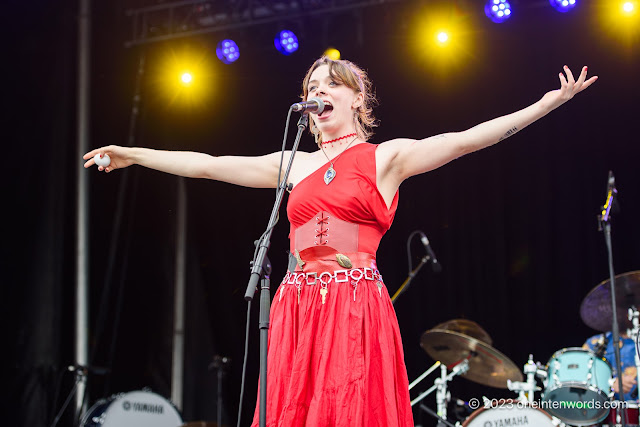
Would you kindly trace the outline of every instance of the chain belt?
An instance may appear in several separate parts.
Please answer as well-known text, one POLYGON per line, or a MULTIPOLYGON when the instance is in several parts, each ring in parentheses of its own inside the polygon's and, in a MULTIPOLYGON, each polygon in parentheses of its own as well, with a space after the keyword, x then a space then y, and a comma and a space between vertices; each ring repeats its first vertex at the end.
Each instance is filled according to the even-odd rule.
POLYGON ((382 277, 377 269, 366 267, 364 268, 358 268, 339 270, 332 272, 288 272, 285 276, 282 282, 283 284, 298 285, 302 285, 305 280, 307 285, 315 285, 318 281, 322 285, 328 285, 332 280, 338 283, 348 282, 350 278, 358 283, 363 278, 367 280, 375 280, 382 281, 382 277))
MULTIPOLYGON (((282 284, 293 285, 297 288, 298 300, 298 305, 300 301, 300 295, 303 283, 306 282, 306 285, 315 285, 319 283, 321 288, 320 293, 322 300, 322 304, 324 305, 328 292, 328 285, 332 280, 337 283, 343 283, 350 282, 353 287, 354 302, 356 299, 356 291, 361 279, 376 281, 380 297, 382 297, 382 288, 383 286, 382 277, 378 270, 368 267, 363 268, 356 268, 340 270, 319 272, 288 272, 283 279, 282 284)), ((279 298, 281 301, 284 291, 284 286, 281 287, 279 298)))

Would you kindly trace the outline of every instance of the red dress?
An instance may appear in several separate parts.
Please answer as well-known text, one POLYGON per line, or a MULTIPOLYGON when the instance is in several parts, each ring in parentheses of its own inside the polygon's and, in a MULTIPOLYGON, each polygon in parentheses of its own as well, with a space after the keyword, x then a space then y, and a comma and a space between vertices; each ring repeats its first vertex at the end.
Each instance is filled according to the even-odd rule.
MULTIPOLYGON (((334 164, 336 176, 328 186, 322 181, 329 162, 297 184, 290 194, 287 210, 291 226, 292 253, 298 251, 300 258, 296 271, 288 273, 273 297, 269 338, 267 401, 267 427, 327 426, 362 427, 381 426, 413 426, 406 370, 400 333, 394 309, 375 263, 375 253, 381 238, 391 225, 397 207, 398 193, 394 198, 391 208, 387 207, 376 185, 375 145, 365 143, 348 148, 334 164), (347 266, 336 262, 337 251, 348 258, 347 266)), ((257 427, 259 411, 256 406, 253 425, 257 427)))

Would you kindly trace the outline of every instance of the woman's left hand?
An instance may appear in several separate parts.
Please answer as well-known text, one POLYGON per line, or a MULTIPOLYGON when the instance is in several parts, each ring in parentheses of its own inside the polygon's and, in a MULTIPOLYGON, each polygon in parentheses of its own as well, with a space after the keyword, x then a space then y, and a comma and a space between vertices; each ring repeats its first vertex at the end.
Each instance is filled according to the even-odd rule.
POLYGON ((564 65, 564 74, 559 72, 559 77, 561 85, 560 89, 554 90, 546 93, 540 101, 544 108, 550 111, 560 106, 572 98, 576 94, 586 89, 594 83, 598 78, 596 75, 586 80, 588 66, 584 66, 577 81, 574 78, 573 74, 568 66, 564 65))

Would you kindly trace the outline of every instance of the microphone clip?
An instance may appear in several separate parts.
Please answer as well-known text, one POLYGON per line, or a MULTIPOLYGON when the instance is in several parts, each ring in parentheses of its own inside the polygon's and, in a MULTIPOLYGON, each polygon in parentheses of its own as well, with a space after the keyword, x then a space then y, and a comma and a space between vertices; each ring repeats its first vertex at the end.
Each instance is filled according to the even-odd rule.
POLYGON ((611 219, 611 213, 615 212, 616 214, 619 210, 618 197, 617 198, 618 193, 617 189, 615 185, 615 178, 612 171, 609 171, 607 186, 607 194, 605 202, 601 208, 601 212, 598 216, 598 230, 601 231, 603 230, 603 224, 608 224, 611 219))

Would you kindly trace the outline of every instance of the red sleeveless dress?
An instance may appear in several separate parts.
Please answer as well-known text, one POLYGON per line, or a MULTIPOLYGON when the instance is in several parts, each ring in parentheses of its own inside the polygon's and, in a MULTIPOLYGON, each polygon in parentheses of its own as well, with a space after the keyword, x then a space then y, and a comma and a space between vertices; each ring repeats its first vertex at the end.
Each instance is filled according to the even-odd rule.
MULTIPOLYGON (((375 253, 381 238, 391 225, 397 207, 398 193, 394 198, 391 208, 387 207, 376 185, 375 145, 364 143, 348 148, 334 164, 336 176, 328 186, 322 181, 329 162, 297 184, 290 194, 287 209, 291 227, 291 251, 299 254, 298 268, 287 275, 275 293, 272 304, 269 337, 267 400, 267 427, 327 426, 362 427, 413 426, 406 370, 400 333, 394 309, 375 262, 375 253), (336 262, 338 252, 348 259, 348 264, 336 262)), ((258 426, 259 410, 257 406, 252 426, 258 426)))

